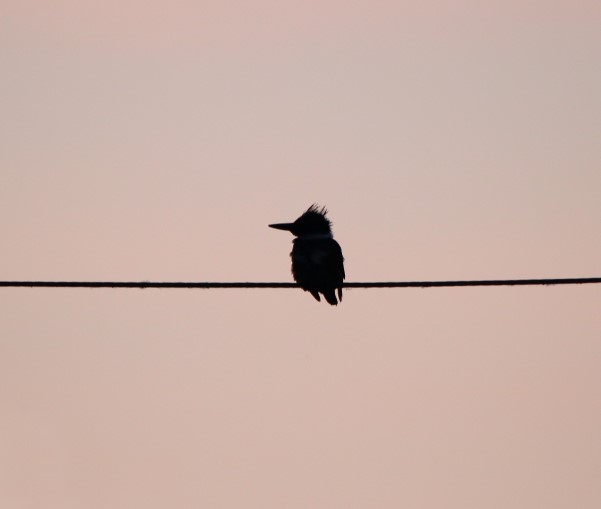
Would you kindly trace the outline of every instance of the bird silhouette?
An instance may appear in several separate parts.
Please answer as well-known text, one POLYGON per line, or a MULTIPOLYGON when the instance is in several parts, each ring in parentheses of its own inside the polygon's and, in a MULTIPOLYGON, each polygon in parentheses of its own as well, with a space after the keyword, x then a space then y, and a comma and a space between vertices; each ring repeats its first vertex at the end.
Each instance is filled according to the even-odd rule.
POLYGON ((295 237, 290 255, 292 260, 292 272, 294 279, 303 290, 310 292, 316 300, 320 302, 321 293, 330 305, 338 305, 337 294, 339 300, 342 301, 342 287, 345 276, 344 260, 341 248, 337 241, 333 238, 330 220, 326 216, 327 212, 326 208, 313 204, 297 219, 291 223, 284 223, 270 224, 269 227, 281 230, 290 231, 295 237))

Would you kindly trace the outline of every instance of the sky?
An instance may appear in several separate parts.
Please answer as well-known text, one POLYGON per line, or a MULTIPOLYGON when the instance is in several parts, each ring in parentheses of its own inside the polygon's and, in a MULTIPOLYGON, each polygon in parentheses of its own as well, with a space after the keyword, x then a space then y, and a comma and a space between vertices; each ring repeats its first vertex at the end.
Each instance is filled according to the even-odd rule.
MULTIPOLYGON (((4 0, 0 6, 0 172, 1 280, 290 281, 290 234, 267 228, 270 223, 292 221, 314 202, 327 206, 346 259, 347 281, 368 281, 588 277, 600 276, 601 178, 601 4, 596 1, 398 1, 242 2, 131 0, 117 2, 4 0)), ((0 503, 10 508, 329 508, 598 508, 601 504, 601 318, 601 286, 346 290, 343 302, 334 308, 297 289, 260 290, 0 289, 0 503)))

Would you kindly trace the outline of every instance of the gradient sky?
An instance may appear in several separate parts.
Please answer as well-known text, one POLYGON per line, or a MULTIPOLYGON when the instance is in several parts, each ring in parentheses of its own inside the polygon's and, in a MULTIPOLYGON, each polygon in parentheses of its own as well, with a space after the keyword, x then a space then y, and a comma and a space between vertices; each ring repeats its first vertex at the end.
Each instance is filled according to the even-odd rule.
MULTIPOLYGON (((291 235, 266 228, 269 223, 293 220, 314 201, 327 206, 345 255, 348 281, 601 276, 601 3, 592 0, 548 1, 303 2, 77 1, 4 0, 0 6, 0 169, 0 228, 3 238, 0 279, 231 281, 289 281, 291 235)), ((0 289, 0 506, 14 508, 319 508, 596 509, 601 506, 601 286, 565 287, 350 290, 336 309, 299 290, 107 290, 0 289)))

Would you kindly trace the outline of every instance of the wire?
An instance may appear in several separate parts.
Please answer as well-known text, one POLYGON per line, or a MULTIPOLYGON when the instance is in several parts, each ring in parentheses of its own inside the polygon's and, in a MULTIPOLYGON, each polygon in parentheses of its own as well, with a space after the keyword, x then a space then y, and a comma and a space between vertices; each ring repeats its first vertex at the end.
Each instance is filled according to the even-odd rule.
MULTIPOLYGON (((145 281, 137 282, 115 281, 0 281, 0 287, 17 287, 74 288, 134 288, 145 289, 149 288, 162 289, 178 289, 187 288, 208 289, 219 288, 223 289, 240 288, 298 288, 299 284, 282 282, 153 282, 145 281)), ((488 286, 526 286, 569 285, 601 283, 601 277, 591 277, 587 278, 521 279, 499 280, 469 280, 447 281, 412 281, 390 282, 351 282, 343 283, 343 288, 410 288, 488 286)))

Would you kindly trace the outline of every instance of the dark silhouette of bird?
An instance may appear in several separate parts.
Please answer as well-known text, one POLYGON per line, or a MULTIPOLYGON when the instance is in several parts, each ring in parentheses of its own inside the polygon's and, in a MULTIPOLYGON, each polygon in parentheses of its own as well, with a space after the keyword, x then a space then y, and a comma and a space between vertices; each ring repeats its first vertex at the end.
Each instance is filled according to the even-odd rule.
POLYGON ((269 224, 272 228, 289 231, 296 237, 293 241, 293 247, 290 255, 292 260, 292 273, 295 280, 304 291, 308 291, 319 302, 321 293, 329 304, 334 305, 339 304, 335 293, 342 302, 342 287, 345 276, 343 255, 340 245, 333 238, 330 220, 326 217, 327 209, 314 204, 297 219, 291 223, 269 224))

